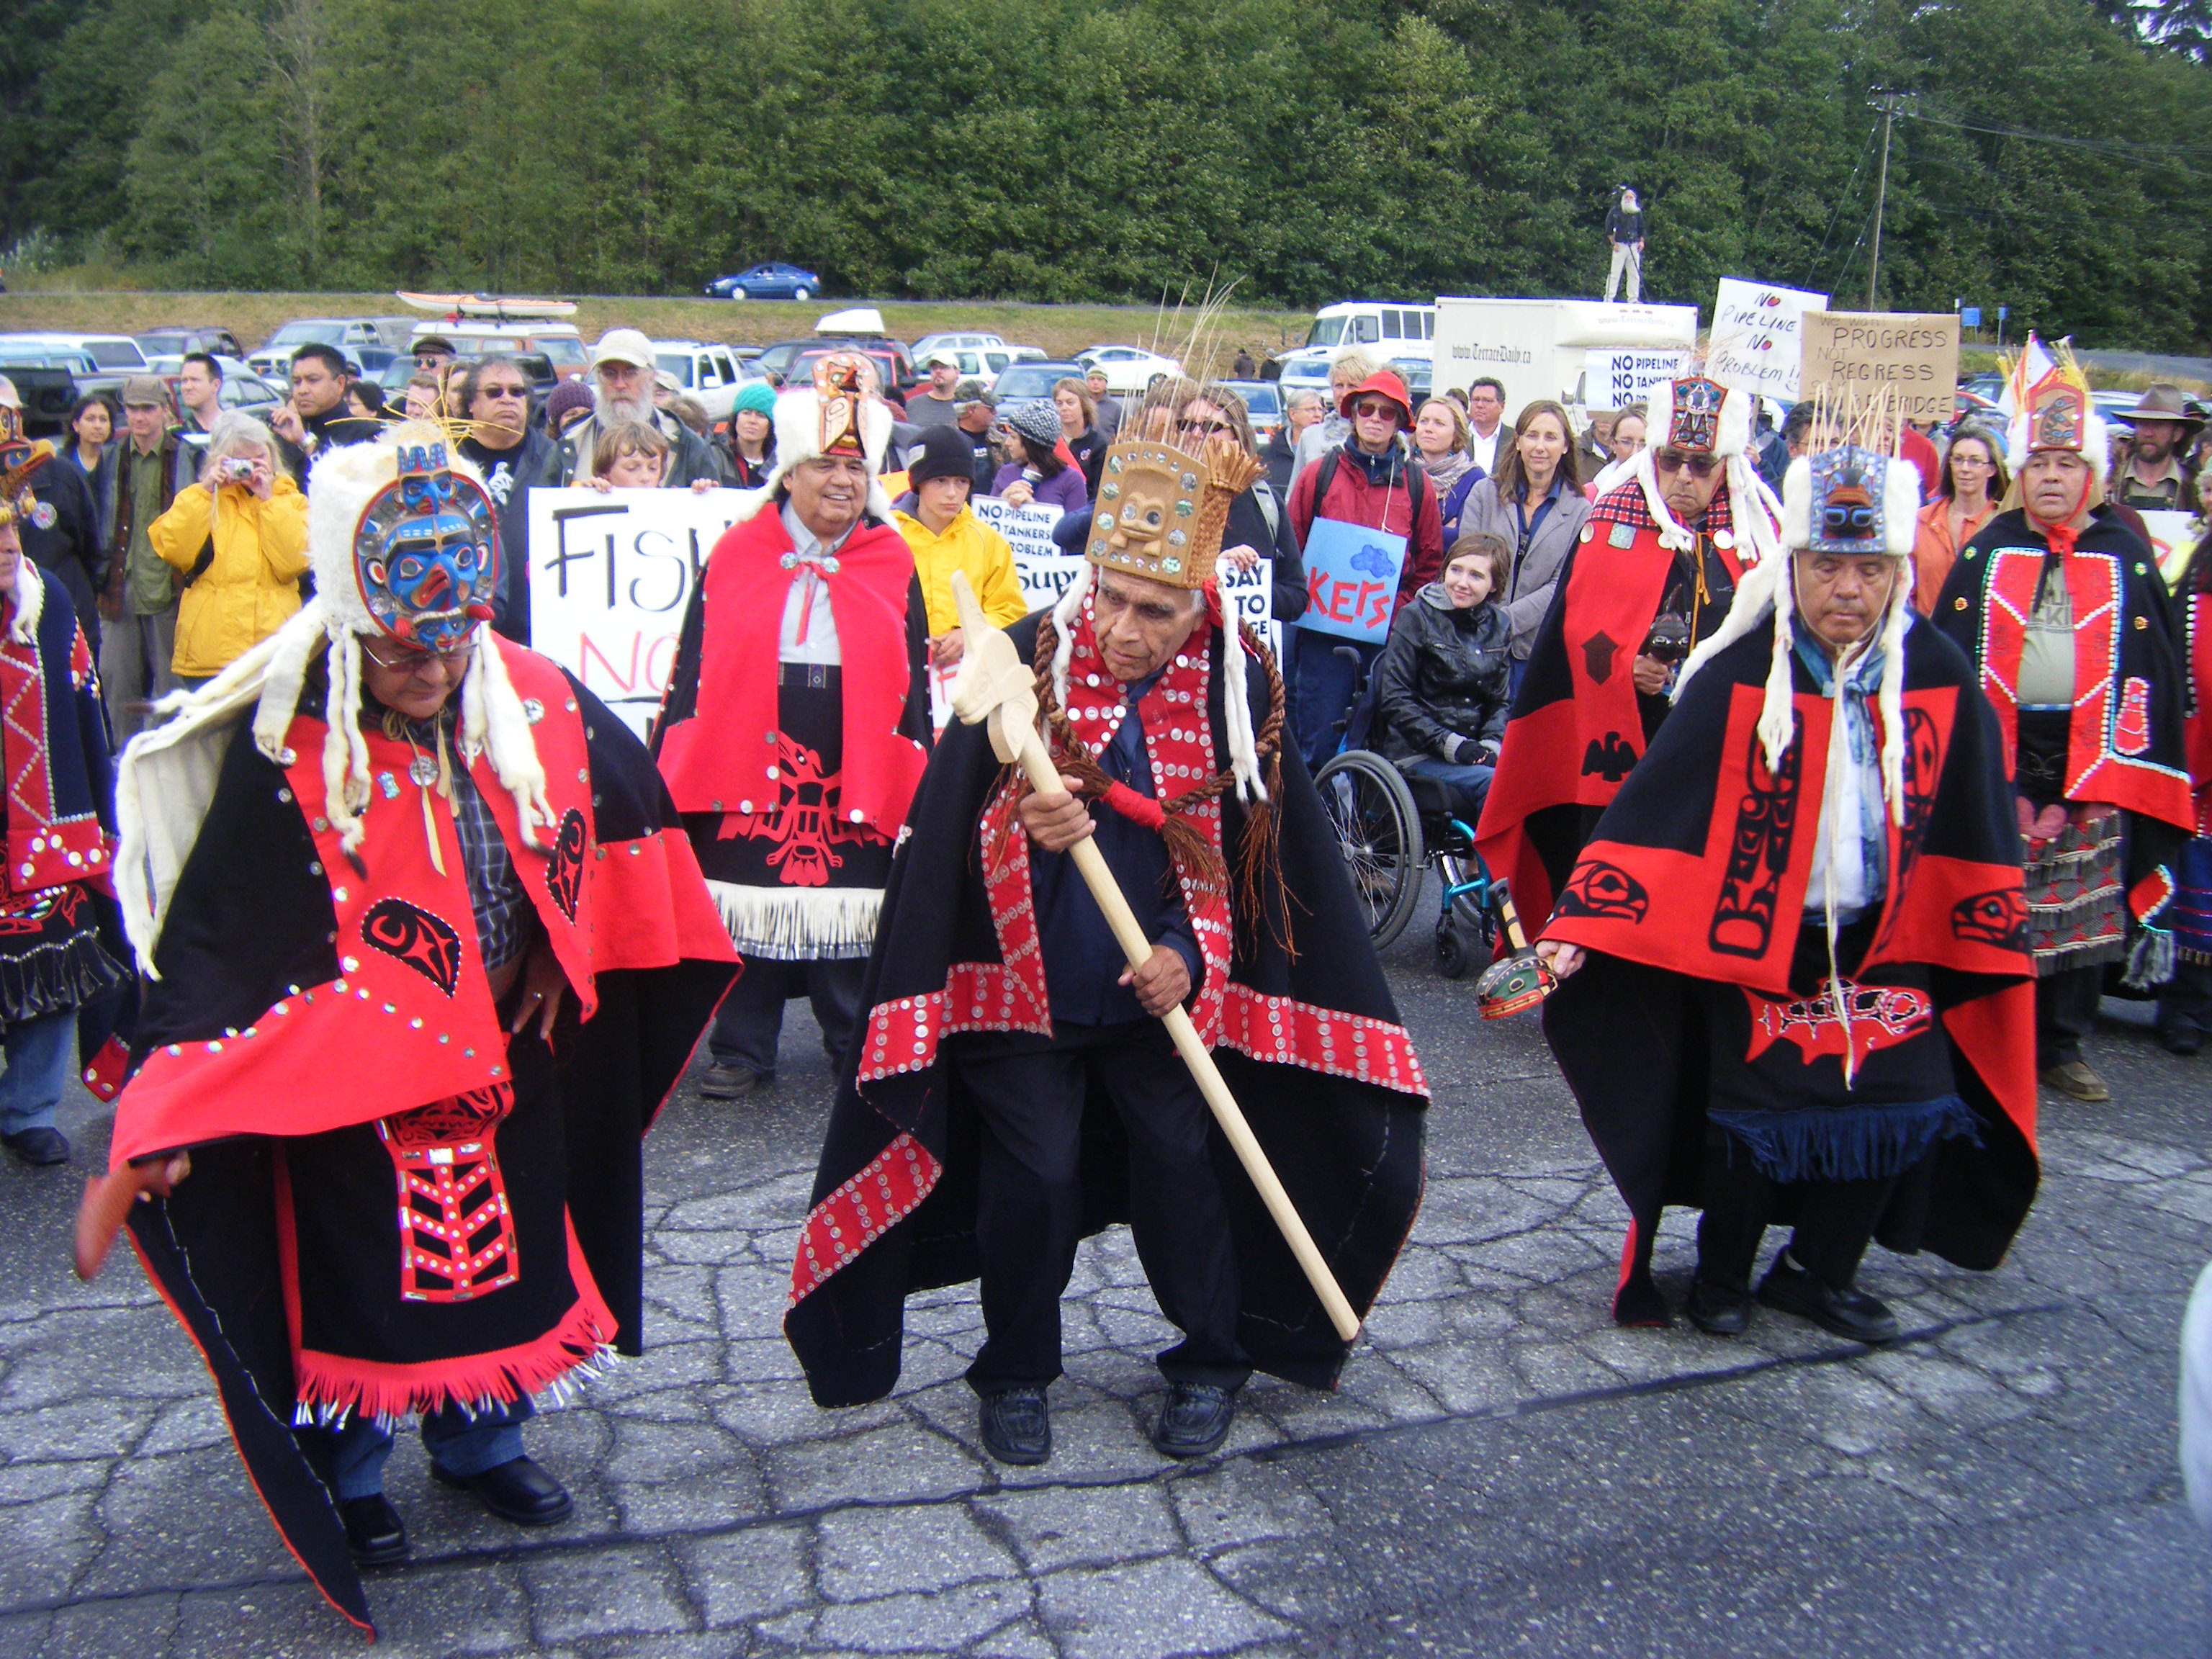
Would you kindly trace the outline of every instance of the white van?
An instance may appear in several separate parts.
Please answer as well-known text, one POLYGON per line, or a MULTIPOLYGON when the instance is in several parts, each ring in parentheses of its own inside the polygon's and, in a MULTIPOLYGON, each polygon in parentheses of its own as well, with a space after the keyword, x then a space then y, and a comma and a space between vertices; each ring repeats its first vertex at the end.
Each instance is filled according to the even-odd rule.
POLYGON ((1302 346, 1283 355, 1281 381, 1285 387, 1327 386, 1328 360, 1339 350, 1350 346, 1367 347, 1385 359, 1431 359, 1437 312, 1434 304, 1383 301, 1341 301, 1320 309, 1302 346))

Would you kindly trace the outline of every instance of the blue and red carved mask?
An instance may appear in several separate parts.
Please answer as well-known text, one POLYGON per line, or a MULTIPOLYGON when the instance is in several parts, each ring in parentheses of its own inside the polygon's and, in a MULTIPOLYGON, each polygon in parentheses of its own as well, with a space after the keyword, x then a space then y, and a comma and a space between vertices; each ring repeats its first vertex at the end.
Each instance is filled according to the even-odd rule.
POLYGON ((495 507, 473 481, 451 471, 442 441, 400 444, 396 479, 372 497, 357 526, 355 541, 355 571, 364 605, 382 631, 406 646, 440 653, 456 649, 492 614, 501 563, 495 507))

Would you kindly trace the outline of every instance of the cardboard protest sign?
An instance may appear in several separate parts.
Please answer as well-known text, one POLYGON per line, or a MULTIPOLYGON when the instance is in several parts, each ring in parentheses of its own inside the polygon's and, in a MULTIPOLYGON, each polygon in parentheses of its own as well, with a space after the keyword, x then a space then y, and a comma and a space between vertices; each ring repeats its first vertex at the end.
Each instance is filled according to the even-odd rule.
POLYGON ((1586 408, 1595 410, 1616 410, 1632 404, 1648 404, 1653 387, 1681 375, 1690 360, 1690 352, 1678 349, 1594 349, 1586 352, 1583 401, 1586 408))
POLYGON ((1959 319, 1955 313, 1899 313, 1814 312, 1801 319, 1802 345, 1799 396, 1808 398, 1824 386, 1834 397, 1850 391, 1863 402, 1869 394, 1890 387, 1897 393, 1903 417, 1911 421, 1947 422, 1952 418, 1958 374, 1959 319))
POLYGON ((1304 550, 1309 602, 1299 627, 1377 645, 1387 638, 1407 548, 1406 537, 1336 520, 1316 518, 1304 550))
POLYGON ((1705 365, 1707 376, 1724 386, 1791 403, 1800 398, 1801 321, 1807 313, 1826 310, 1827 295, 1723 276, 1718 283, 1705 365))
POLYGON ((1058 507, 1034 504, 1018 507, 994 495, 971 498, 970 509, 980 521, 1006 537, 1019 561, 1023 557, 1052 558, 1063 556, 1061 549, 1052 540, 1052 530, 1064 514, 1058 507))

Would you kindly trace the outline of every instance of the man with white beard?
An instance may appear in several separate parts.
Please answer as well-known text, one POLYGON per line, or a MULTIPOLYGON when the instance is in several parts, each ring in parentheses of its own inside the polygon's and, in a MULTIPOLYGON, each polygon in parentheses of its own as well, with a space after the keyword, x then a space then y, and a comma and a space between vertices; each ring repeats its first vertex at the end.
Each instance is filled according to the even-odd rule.
POLYGON ((564 485, 592 477, 593 450, 598 434, 618 422, 634 420, 655 424, 674 446, 672 461, 662 481, 664 488, 687 488, 701 478, 724 484, 732 481, 713 447, 678 420, 654 406, 654 376, 658 367, 652 344, 643 333, 632 328, 608 331, 593 349, 592 377, 594 406, 591 416, 570 428, 561 441, 561 483, 564 485))

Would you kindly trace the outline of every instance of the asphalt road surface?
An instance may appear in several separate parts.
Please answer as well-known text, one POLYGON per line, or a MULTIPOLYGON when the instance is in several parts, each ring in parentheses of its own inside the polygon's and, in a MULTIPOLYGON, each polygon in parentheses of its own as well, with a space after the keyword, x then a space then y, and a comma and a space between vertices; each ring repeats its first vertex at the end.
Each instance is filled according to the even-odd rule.
MULTIPOLYGON (((1764 1310, 1745 1340, 1613 1328, 1607 1314, 1623 1220, 1530 1017, 1485 1025, 1468 987, 1437 977, 1418 927, 1390 965, 1435 1088, 1426 1204, 1336 1395, 1255 1378, 1224 1453, 1195 1466, 1170 1465, 1145 1438, 1161 1391, 1149 1357, 1168 1340, 1123 1231, 1085 1244, 1070 1294, 1068 1376, 1053 1390, 1057 1454, 1042 1469, 1005 1470, 981 1454, 962 1369, 981 1336, 971 1286, 916 1301, 900 1391, 879 1407, 826 1413, 810 1405, 778 1324, 823 1115, 828 1076, 803 1002, 792 1005, 779 1085, 737 1107, 680 1097, 648 1145, 648 1358, 626 1364, 531 1430, 531 1449, 576 1492, 574 1519, 543 1533, 511 1529, 428 1480, 422 1454, 404 1440, 389 1468, 416 1559, 369 1582, 387 1653, 728 1658, 866 1653, 1129 1659, 1180 1655, 2185 1656, 2212 1652, 2212 1547, 2188 1518, 2174 1465, 2175 1334, 2212 1223, 2212 1060, 2172 1060, 2115 1004, 2091 1054, 2115 1087, 2112 1107, 2045 1100, 2043 1197, 2010 1263, 1986 1277, 1875 1251, 1862 1281, 1899 1308, 1909 1340, 1873 1353, 1764 1310)), ((90 1290, 69 1278, 64 1240, 82 1175, 104 1152, 105 1114, 86 1097, 64 1108, 81 1158, 71 1172, 1 1168, 0 1655, 347 1655, 363 1644, 306 1585, 244 1481, 196 1356, 126 1255, 90 1290)), ((1673 1217, 1659 1249, 1662 1282, 1679 1297, 1692 1263, 1687 1225, 1673 1217)))

